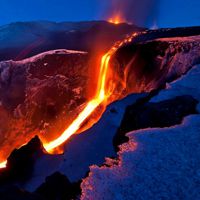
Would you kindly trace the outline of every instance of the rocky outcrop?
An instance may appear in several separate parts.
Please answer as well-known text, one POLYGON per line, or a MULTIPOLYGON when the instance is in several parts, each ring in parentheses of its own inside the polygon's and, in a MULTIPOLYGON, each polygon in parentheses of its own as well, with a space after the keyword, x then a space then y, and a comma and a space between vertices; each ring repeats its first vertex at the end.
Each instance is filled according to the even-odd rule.
POLYGON ((28 191, 21 190, 18 186, 14 185, 9 185, 11 186, 2 187, 0 188, 0 192, 1 200, 47 200, 43 198, 39 195, 32 193, 26 192, 28 191))
POLYGON ((147 128, 155 128, 168 127, 176 125, 181 123, 186 116, 193 114, 197 114, 196 106, 199 102, 191 96, 181 96, 171 99, 157 103, 142 102, 140 101, 132 105, 127 107, 126 111, 120 126, 114 138, 113 142, 116 150, 119 150, 118 146, 124 143, 124 142, 128 142, 128 137, 124 136, 130 131, 139 130, 147 128))
POLYGON ((66 176, 63 175, 58 172, 55 173, 51 175, 52 176, 47 177, 45 183, 44 183, 34 192, 37 194, 43 197, 44 199, 49 200, 56 200, 54 199, 63 200, 69 200, 74 199, 78 196, 76 195, 80 195, 80 183, 70 183, 66 176))
POLYGON ((45 151, 39 138, 36 136, 26 145, 21 147, 21 148, 13 150, 13 151, 10 155, 7 160, 6 168, 0 170, 0 185, 4 187, 7 183, 11 184, 17 181, 18 183, 22 183, 26 181, 32 175, 33 171, 33 167, 36 160, 37 159, 45 153, 45 151))
POLYGON ((116 90, 115 95, 122 91, 122 94, 126 95, 130 93, 137 92, 149 92, 153 90, 158 88, 165 87, 167 82, 170 82, 174 80, 187 72, 193 66, 200 63, 200 36, 181 37, 157 39, 148 41, 148 37, 149 33, 143 33, 134 39, 132 42, 125 46, 119 49, 113 57, 111 63, 111 67, 113 71, 113 78, 116 82, 116 90), (143 36, 147 40, 137 39, 143 36))
POLYGON ((44 139, 54 137, 64 129, 73 118, 73 111, 78 110, 81 105, 86 101, 87 97, 86 87, 89 79, 88 70, 88 56, 86 53, 80 52, 61 50, 53 50, 28 59, 16 62, 12 61, 0 62, 0 120, 1 124, 0 128, 1 140, 0 138, 1 152, 1 158, 6 158, 10 150, 10 146, 18 147, 27 142, 35 135, 38 135, 44 139))

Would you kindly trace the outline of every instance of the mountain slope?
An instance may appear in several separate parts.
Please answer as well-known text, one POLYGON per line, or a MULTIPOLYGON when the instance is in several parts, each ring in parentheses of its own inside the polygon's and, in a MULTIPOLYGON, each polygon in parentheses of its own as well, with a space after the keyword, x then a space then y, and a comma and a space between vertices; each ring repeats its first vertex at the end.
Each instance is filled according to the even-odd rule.
POLYGON ((122 39, 125 35, 134 31, 144 30, 140 28, 133 25, 124 24, 116 25, 103 21, 79 22, 65 22, 59 23, 44 21, 38 22, 22 22, 14 23, 0 27, 0 60, 7 60, 11 59, 16 60, 20 60, 37 54, 45 51, 57 49, 67 49, 87 51, 96 50, 100 50, 102 51, 108 48, 117 40, 122 39))

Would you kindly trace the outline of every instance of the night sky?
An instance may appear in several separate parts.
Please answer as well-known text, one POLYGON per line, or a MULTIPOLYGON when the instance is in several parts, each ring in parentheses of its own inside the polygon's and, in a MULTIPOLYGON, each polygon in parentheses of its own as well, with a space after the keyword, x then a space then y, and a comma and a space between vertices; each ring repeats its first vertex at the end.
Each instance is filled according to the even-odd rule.
POLYGON ((30 0, 32 1, 24 0, 0 0, 0 6, 1 10, 0 15, 0 25, 6 24, 11 22, 22 21, 48 20, 51 21, 76 21, 91 20, 106 19, 110 15, 112 11, 121 9, 125 13, 126 13, 125 17, 136 24, 140 25, 151 26, 155 23, 160 27, 166 27, 185 26, 200 25, 200 14, 199 10, 200 6, 200 0, 140 0, 138 4, 138 0, 30 0))

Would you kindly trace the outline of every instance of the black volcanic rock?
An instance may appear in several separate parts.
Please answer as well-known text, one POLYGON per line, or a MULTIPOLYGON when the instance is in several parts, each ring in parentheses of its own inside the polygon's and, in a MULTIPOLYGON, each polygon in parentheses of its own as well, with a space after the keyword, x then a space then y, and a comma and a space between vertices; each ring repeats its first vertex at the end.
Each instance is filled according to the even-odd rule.
POLYGON ((1 187, 0 190, 0 199, 3 200, 45 200, 45 199, 38 195, 33 193, 28 193, 30 192, 25 191, 14 185, 10 185, 12 186, 1 187))
POLYGON ((38 194, 43 197, 47 200, 66 200, 75 199, 76 195, 80 195, 80 183, 70 183, 70 182, 65 175, 60 174, 62 173, 56 172, 55 173, 48 177, 46 179, 45 183, 44 183, 34 192, 37 194, 38 194))
POLYGON ((37 135, 29 142, 29 143, 25 145, 18 149, 13 150, 13 151, 10 155, 7 160, 7 165, 5 169, 0 170, 0 184, 3 185, 7 183, 8 182, 14 182, 12 181, 22 182, 26 181, 31 175, 33 171, 33 167, 36 159, 43 155, 45 151, 41 142, 37 135))
POLYGON ((41 142, 37 135, 27 144, 28 145, 23 146, 19 149, 15 149, 10 155, 7 160, 7 169, 12 177, 14 177, 17 179, 25 179, 31 175, 33 167, 34 161, 44 153, 45 151, 41 142))
POLYGON ((138 102, 132 105, 127 107, 126 111, 120 126, 114 138, 113 142, 116 149, 118 150, 118 146, 123 143, 128 141, 128 138, 124 135, 127 133, 134 130, 138 130, 148 128, 152 128, 156 127, 160 128, 167 127, 180 124, 185 116, 197 113, 196 108, 198 101, 191 96, 180 96, 173 99, 168 100, 157 103, 151 103, 142 101, 138 101, 138 102))
POLYGON ((184 37, 195 36, 200 35, 200 26, 196 26, 192 27, 188 27, 170 28, 163 28, 155 30, 147 30, 147 34, 143 35, 141 35, 137 38, 136 38, 135 42, 143 42, 153 40, 159 38, 167 38, 184 37))
MULTIPOLYGON (((149 92, 156 89, 160 87, 165 87, 166 83, 174 80, 184 74, 189 70, 195 65, 200 63, 200 36, 182 37, 170 37, 170 34, 166 35, 169 38, 157 38, 153 40, 150 38, 151 33, 145 32, 146 33, 141 33, 136 37, 129 43, 119 48, 112 58, 110 64, 110 66, 113 71, 113 81, 117 76, 116 83, 116 90, 115 94, 120 93, 128 94, 132 93, 149 92), (140 39, 143 37, 145 39, 140 39)), ((161 32, 158 30, 154 32, 155 34, 161 32)))

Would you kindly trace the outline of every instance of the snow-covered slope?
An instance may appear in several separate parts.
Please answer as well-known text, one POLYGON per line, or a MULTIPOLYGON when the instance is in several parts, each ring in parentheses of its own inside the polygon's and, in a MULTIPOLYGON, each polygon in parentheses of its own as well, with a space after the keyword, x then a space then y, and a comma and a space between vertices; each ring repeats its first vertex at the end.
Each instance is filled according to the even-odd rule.
MULTIPOLYGON (((119 162, 108 163, 109 167, 102 167, 94 166, 90 167, 89 177, 83 180, 82 186, 82 195, 81 199, 112 200, 148 199, 152 199, 156 200, 161 199, 189 199, 196 200, 200 199, 200 141, 200 115, 196 114, 185 118, 181 125, 177 125, 172 127, 160 128, 151 128, 143 130, 134 131, 127 134, 129 138, 129 142, 122 145, 119 154, 119 162)), ((150 102, 159 102, 163 100, 171 99, 174 97, 184 95, 191 95, 200 102, 200 65, 194 67, 190 72, 176 81, 168 85, 167 89, 162 91, 156 96, 150 102)), ((197 110, 200 111, 200 103, 197 110)))

